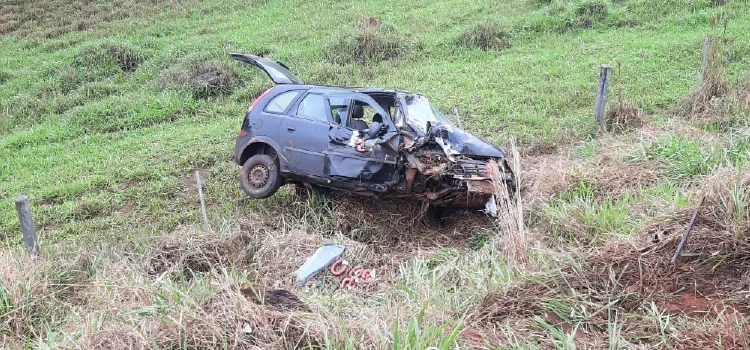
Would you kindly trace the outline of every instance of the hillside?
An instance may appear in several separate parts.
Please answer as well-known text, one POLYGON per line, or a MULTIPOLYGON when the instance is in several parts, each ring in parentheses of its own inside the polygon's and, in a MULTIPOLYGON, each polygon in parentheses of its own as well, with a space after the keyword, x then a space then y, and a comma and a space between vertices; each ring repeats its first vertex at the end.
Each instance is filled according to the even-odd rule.
POLYGON ((328 1, 133 1, 11 0, 0 3, 0 290, 0 348, 80 348, 429 348, 727 348, 748 347, 750 200, 746 170, 750 152, 750 5, 746 0, 668 0, 328 1), (531 243, 527 264, 512 264, 499 222, 481 213, 456 212, 444 223, 431 222, 413 203, 368 200, 317 192, 301 197, 288 187, 266 201, 247 200, 238 186, 239 168, 231 162, 233 143, 248 105, 271 85, 266 76, 229 58, 231 52, 257 53, 285 63, 307 83, 388 88, 424 93, 446 114, 457 106, 465 129, 510 149, 513 137, 518 142, 524 223, 531 243), (354 291, 341 290, 328 274, 311 287, 295 289, 292 274, 321 243, 346 244, 346 259, 379 271, 374 284, 354 291), (28 194, 43 251, 33 263, 24 255, 13 198, 28 194), (598 131, 592 116, 601 64, 615 66, 608 107, 618 119, 616 130, 598 131), (668 263, 700 197, 708 198, 679 265, 668 263), (204 180, 212 232, 203 232, 194 175, 199 170, 204 180), (279 289, 292 291, 306 306, 302 308, 275 307, 271 296, 279 289), (707 83, 700 85, 704 36, 713 38, 707 83), (214 72, 221 78, 208 84, 199 77, 214 72), (710 24, 716 14, 724 15, 713 29, 710 24))

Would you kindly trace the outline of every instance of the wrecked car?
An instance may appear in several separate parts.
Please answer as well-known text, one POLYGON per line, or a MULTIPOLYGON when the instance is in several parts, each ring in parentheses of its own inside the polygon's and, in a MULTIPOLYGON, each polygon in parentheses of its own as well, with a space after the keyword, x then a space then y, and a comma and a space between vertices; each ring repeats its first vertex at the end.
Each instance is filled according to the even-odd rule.
POLYGON ((251 105, 244 118, 234 152, 234 161, 242 167, 240 183, 242 189, 250 198, 266 198, 272 195, 285 183, 300 186, 320 186, 364 196, 399 198, 408 197, 436 207, 482 208, 492 196, 494 188, 487 170, 490 161, 495 160, 502 178, 507 183, 513 183, 513 173, 508 164, 503 150, 457 127, 422 95, 383 89, 362 89, 305 84, 281 63, 253 55, 231 54, 233 59, 250 64, 264 71, 276 84, 260 95, 251 105))

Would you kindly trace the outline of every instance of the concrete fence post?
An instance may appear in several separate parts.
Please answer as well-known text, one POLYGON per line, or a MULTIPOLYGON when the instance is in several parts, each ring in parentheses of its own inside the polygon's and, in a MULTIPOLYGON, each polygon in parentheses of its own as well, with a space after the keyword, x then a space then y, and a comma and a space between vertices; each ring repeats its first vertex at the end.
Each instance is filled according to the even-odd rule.
POLYGON ((20 227, 23 236, 23 240, 28 254, 33 256, 37 256, 39 252, 39 247, 37 241, 35 228, 29 205, 27 196, 21 196, 15 199, 15 203, 19 219, 20 227))
POLYGON ((608 91, 608 87, 612 71, 611 66, 607 65, 602 65, 600 72, 599 82, 597 98, 595 108, 595 119, 598 127, 603 127, 604 123, 604 116, 605 110, 608 91))

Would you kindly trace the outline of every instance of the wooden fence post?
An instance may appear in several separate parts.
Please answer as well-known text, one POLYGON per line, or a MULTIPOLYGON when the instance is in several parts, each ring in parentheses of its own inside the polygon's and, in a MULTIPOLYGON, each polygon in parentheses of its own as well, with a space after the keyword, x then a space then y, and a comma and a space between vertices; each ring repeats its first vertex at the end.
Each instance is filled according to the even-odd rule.
POLYGON ((210 231, 210 227, 208 222, 207 213, 204 196, 203 192, 201 179, 200 176, 199 171, 196 171, 195 173, 198 191, 200 200, 201 208, 203 223, 205 231, 210 231))
POLYGON ((611 73, 611 66, 607 65, 602 65, 601 68, 599 82, 598 92, 595 109, 595 119, 598 126, 601 127, 604 125, 604 115, 606 104, 608 89, 611 73))
POLYGON ((28 254, 34 256, 38 255, 39 251, 34 224, 29 205, 27 196, 21 196, 15 199, 15 203, 18 215, 24 243, 28 254))
POLYGON ((704 49, 702 61, 703 72, 702 73, 702 84, 705 84, 706 80, 708 79, 709 71, 708 69, 710 49, 710 37, 706 35, 704 42, 704 49))

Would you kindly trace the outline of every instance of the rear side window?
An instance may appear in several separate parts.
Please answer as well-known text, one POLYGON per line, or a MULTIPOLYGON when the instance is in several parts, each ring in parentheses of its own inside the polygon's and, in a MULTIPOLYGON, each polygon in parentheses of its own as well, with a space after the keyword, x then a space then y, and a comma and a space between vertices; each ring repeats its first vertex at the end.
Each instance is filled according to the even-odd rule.
POLYGON ((311 93, 309 94, 299 103, 296 115, 309 119, 326 122, 328 122, 326 107, 326 99, 324 95, 311 93))
POLYGON ((283 113, 287 108, 295 99, 301 92, 297 90, 293 90, 282 93, 271 99, 264 109, 265 112, 278 113, 283 113))

